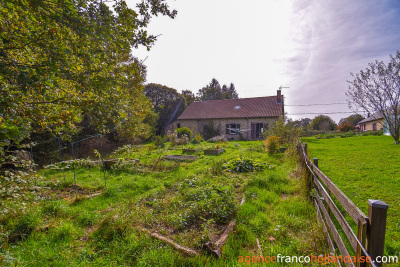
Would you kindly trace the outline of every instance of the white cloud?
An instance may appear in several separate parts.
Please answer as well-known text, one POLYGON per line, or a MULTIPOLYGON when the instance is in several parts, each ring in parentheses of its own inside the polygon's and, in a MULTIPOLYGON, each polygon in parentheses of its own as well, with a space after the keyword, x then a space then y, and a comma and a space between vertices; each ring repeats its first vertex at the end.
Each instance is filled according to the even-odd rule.
MULTIPOLYGON (((177 0, 169 3, 179 11, 176 19, 154 18, 149 28, 150 33, 162 34, 150 52, 134 51, 141 58, 149 57, 145 63, 148 67, 148 82, 160 83, 180 90, 189 89, 195 92, 215 77, 223 84, 234 82, 241 97, 273 95, 280 85, 289 86, 284 92, 287 104, 298 104, 346 102, 347 80, 351 78, 349 73, 359 71, 376 59, 387 60, 389 55, 399 49, 400 37, 400 20, 398 2, 394 1, 352 0, 277 1, 267 0, 252 1, 222 0, 205 0, 199 1, 177 0)), ((343 105, 324 107, 287 107, 288 113, 350 111, 343 105)), ((340 114, 331 116, 337 121, 347 114, 340 114)), ((303 115, 298 117, 312 117, 315 115, 303 115)))

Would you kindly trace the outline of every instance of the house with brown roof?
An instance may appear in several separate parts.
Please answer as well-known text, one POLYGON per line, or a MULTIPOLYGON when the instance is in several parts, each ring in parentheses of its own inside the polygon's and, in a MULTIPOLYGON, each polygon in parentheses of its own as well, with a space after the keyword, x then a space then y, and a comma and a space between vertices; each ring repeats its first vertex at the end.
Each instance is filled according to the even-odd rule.
POLYGON ((197 102, 192 102, 173 124, 172 128, 186 127, 190 129, 195 133, 200 133, 203 137, 210 138, 209 134, 212 132, 214 136, 219 135, 223 135, 229 140, 234 140, 243 139, 252 140, 261 139, 263 132, 269 129, 277 121, 280 116, 284 115, 284 98, 279 89, 276 96, 249 98, 217 100, 197 102))
POLYGON ((383 114, 377 113, 371 114, 373 115, 368 114, 368 117, 365 119, 359 122, 358 125, 360 131, 378 131, 383 130, 384 123, 384 119, 382 115, 383 114))

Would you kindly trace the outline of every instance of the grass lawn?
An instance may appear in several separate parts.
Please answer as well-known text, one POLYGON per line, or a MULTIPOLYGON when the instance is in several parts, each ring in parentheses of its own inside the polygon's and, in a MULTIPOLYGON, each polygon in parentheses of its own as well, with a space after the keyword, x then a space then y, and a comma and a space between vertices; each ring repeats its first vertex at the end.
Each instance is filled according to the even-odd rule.
MULTIPOLYGON (((311 203, 306 201, 302 188, 302 179, 294 159, 282 154, 271 156, 264 152, 261 142, 231 142, 217 145, 227 151, 217 156, 205 155, 200 151, 195 153, 197 160, 181 162, 162 160, 163 155, 182 154, 181 148, 169 147, 157 149, 151 144, 123 149, 110 157, 119 157, 140 159, 140 164, 123 166, 118 169, 106 173, 106 188, 102 172, 98 167, 90 168, 81 167, 76 170, 79 198, 75 200, 72 171, 66 171, 66 183, 60 170, 43 170, 39 172, 42 177, 18 205, 11 198, 1 203, 0 210, 0 265, 49 266, 133 266, 245 266, 247 263, 238 263, 239 256, 257 256, 260 252, 257 245, 257 238, 264 256, 289 255, 319 255, 327 251, 321 228, 316 221, 316 213, 311 203), (223 165, 239 157, 259 160, 264 169, 260 171, 245 173, 224 170, 223 165), (204 249, 204 244, 218 240, 231 220, 237 222, 223 248, 222 258, 216 258, 204 249), (143 232, 141 228, 163 235, 181 245, 199 252, 200 256, 190 256, 178 251, 172 246, 143 232), (243 197, 246 201, 241 205, 243 197)), ((195 148, 202 148, 215 144, 202 143, 195 148)), ((287 262, 280 265, 287 266, 287 262)))
POLYGON ((319 167, 367 216, 368 214, 368 199, 375 199, 384 201, 389 205, 385 249, 386 255, 400 255, 400 145, 394 145, 392 137, 386 136, 362 136, 360 137, 339 138, 325 139, 303 138, 303 142, 308 142, 310 158, 316 157, 319 158, 319 167))

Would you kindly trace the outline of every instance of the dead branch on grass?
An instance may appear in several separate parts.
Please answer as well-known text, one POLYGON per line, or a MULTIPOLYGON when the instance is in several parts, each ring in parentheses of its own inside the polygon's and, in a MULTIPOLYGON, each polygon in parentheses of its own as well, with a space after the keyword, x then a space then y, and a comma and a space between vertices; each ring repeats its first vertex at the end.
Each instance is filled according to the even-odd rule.
POLYGON ((166 237, 154 232, 152 232, 146 228, 138 227, 138 229, 146 233, 155 238, 163 241, 171 245, 176 249, 190 255, 194 255, 198 256, 199 254, 198 252, 192 249, 182 246, 178 244, 172 240, 166 237))
MULTIPOLYGON (((205 245, 205 248, 212 254, 218 258, 219 257, 221 257, 222 253, 222 249, 225 243, 233 229, 236 223, 235 224, 235 220, 231 220, 233 221, 230 221, 224 232, 220 237, 215 243, 209 242, 208 241, 205 245)), ((245 200, 245 197, 243 197, 241 202, 240 205, 240 206, 244 204, 245 200)))

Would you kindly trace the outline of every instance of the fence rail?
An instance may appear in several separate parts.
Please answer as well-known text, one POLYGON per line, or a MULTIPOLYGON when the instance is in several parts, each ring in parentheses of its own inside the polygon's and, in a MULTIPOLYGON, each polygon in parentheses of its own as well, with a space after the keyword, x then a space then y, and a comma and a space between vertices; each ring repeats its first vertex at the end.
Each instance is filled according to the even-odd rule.
POLYGON ((334 184, 329 177, 322 172, 318 167, 318 158, 314 158, 312 163, 308 156, 306 143, 299 142, 297 148, 300 159, 303 166, 307 171, 309 179, 307 183, 311 201, 313 202, 317 211, 317 216, 323 226, 331 253, 337 254, 337 249, 342 257, 350 257, 349 248, 354 250, 356 259, 370 257, 372 263, 362 262, 359 259, 354 265, 353 262, 344 262, 346 266, 355 266, 359 267, 368 266, 382 266, 382 264, 375 261, 378 256, 383 256, 386 225, 386 221, 388 205, 382 201, 372 200, 368 200, 368 217, 334 184), (357 226, 357 233, 355 233, 343 213, 347 213, 357 226), (347 245, 338 231, 342 230, 350 245, 347 245), (335 225, 335 223, 341 227, 339 229, 335 225), (340 207, 346 212, 341 212, 340 207))

